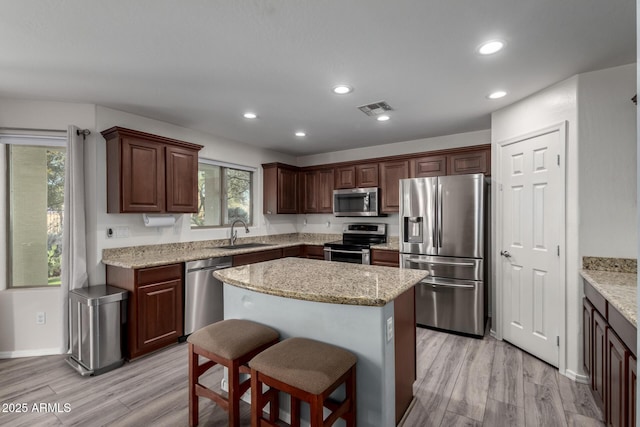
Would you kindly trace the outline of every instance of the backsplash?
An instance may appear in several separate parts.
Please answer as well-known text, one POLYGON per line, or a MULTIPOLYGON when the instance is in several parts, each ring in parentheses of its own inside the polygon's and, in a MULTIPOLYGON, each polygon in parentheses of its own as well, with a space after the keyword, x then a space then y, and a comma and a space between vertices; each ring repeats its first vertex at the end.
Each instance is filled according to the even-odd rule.
POLYGON ((583 270, 595 270, 625 273, 637 273, 637 259, 619 258, 593 257, 583 257, 583 270))

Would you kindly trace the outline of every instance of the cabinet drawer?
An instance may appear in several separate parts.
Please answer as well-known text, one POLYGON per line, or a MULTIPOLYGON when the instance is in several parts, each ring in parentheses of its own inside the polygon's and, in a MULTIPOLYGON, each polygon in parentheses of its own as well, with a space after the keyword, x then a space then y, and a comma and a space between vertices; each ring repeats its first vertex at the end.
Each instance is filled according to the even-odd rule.
POLYGON ((399 267, 399 252, 390 250, 373 249, 371 252, 371 263, 374 265, 388 266, 395 267, 399 267))
POLYGON ((282 249, 272 249, 263 251, 244 254, 237 255, 233 256, 233 266, 238 266, 255 263, 267 261, 280 258, 282 257, 282 249))
POLYGON ((324 259, 324 246, 310 245, 306 245, 304 250, 304 254, 306 258, 315 259, 324 259))
POLYGON ((182 280, 182 263, 162 266, 145 268, 136 270, 136 281, 138 285, 143 285, 153 283, 165 282, 171 280, 182 280))
POLYGON ((300 245, 297 246, 289 247, 282 248, 282 256, 285 257, 297 257, 301 256, 302 251, 300 245))

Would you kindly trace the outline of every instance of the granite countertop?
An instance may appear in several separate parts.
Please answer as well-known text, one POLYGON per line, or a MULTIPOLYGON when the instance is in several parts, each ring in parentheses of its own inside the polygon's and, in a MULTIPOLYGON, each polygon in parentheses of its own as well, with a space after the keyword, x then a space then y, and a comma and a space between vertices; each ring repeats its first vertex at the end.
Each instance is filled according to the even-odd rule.
POLYGON ((283 258, 275 260, 214 271, 214 276, 225 283, 250 290, 282 297, 319 302, 368 306, 383 306, 393 300, 425 277, 425 271, 366 265, 334 262, 300 258, 283 258))
POLYGON ((126 268, 141 268, 165 265, 202 259, 236 255, 300 245, 322 245, 327 242, 341 239, 341 234, 327 234, 293 233, 270 236, 259 236, 252 238, 239 238, 236 244, 253 243, 264 243, 269 245, 259 247, 235 249, 223 249, 218 247, 230 244, 228 239, 223 239, 178 243, 103 249, 102 264, 126 268))
POLYGON ((589 283, 613 306, 628 320, 637 328, 637 273, 615 272, 599 270, 581 270, 581 275, 589 283))

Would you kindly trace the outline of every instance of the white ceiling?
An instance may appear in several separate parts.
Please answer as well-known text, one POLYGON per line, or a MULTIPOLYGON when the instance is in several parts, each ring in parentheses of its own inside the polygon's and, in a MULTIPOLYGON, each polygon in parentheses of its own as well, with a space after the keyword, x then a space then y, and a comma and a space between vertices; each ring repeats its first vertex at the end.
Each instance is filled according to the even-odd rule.
POLYGON ((574 74, 635 62, 635 0, 288 0, 132 0, 0 0, 0 97, 39 99, 94 103, 294 155, 304 155, 490 128, 490 113, 574 74), (394 109, 391 120, 381 124, 355 107, 385 99, 394 109), (484 58, 474 52, 480 42, 496 38, 507 41, 506 49, 484 58), (356 88, 351 95, 337 96, 330 91, 333 85, 347 82, 356 88), (488 100, 485 95, 500 88, 509 92, 502 100, 488 100), (260 119, 252 121, 242 118, 243 111, 255 111, 260 119), (309 136, 302 139, 294 136, 296 130, 305 130, 309 136))

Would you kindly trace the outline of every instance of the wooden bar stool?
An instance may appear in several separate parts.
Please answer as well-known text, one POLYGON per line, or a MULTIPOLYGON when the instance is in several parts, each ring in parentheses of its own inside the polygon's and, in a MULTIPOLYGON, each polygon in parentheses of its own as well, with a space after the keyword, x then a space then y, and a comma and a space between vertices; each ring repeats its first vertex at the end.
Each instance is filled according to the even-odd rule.
POLYGON ((211 399, 227 412, 229 416, 229 426, 239 427, 239 410, 240 398, 248 389, 251 383, 249 379, 239 383, 240 373, 251 373, 246 363, 260 352, 278 342, 279 336, 278 332, 271 328, 251 321, 238 319, 228 319, 207 326, 196 331, 187 338, 189 350, 189 418, 190 426, 198 426, 199 418, 199 396, 211 399), (217 364, 225 366, 228 370, 228 398, 200 384, 199 377, 217 364), (206 358, 206 362, 199 364, 199 356, 206 358))
POLYGON ((289 394, 291 399, 291 426, 300 427, 300 401, 306 401, 310 407, 310 427, 319 427, 330 426, 340 418, 344 419, 348 427, 356 427, 356 356, 341 348, 325 343, 303 338, 290 338, 276 344, 257 355, 249 363, 251 370, 251 411, 252 427, 277 426, 275 420, 279 410, 277 402, 270 398, 270 393, 278 390, 289 394), (327 397, 341 385, 345 383, 345 397, 342 402, 336 403, 327 397), (270 419, 266 420, 263 415, 263 407, 270 402, 270 419), (324 420, 324 407, 333 412, 324 420), (271 388, 268 393, 263 393, 263 383, 271 388))

